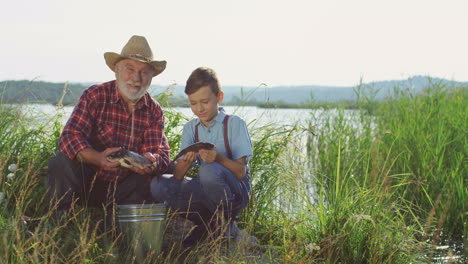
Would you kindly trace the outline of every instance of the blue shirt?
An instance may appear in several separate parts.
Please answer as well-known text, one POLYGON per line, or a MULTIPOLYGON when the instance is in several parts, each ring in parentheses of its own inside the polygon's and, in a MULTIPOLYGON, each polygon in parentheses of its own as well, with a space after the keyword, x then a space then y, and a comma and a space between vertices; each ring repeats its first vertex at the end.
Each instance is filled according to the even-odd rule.
MULTIPOLYGON (((216 146, 216 150, 225 156, 228 157, 224 141, 224 130, 223 121, 226 115, 224 109, 220 106, 219 112, 215 119, 211 121, 209 127, 206 127, 197 117, 184 124, 181 142, 181 150, 195 143, 195 128, 198 123, 198 132, 199 142, 208 142, 213 144, 216 146)), ((248 162, 252 156, 252 144, 245 121, 236 115, 230 115, 228 122, 228 138, 229 144, 232 154, 232 159, 235 160, 246 156, 247 165, 248 167, 248 162)))

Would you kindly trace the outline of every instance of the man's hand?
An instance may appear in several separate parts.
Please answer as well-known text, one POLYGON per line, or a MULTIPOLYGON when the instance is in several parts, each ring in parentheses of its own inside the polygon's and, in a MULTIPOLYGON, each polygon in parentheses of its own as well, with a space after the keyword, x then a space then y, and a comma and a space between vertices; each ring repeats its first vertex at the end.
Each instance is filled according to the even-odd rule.
POLYGON ((77 154, 77 158, 79 161, 88 163, 93 164, 104 170, 111 171, 117 171, 118 167, 120 166, 120 162, 112 162, 107 159, 107 156, 112 153, 120 150, 121 148, 116 147, 118 148, 108 148, 103 151, 104 152, 99 152, 91 148, 88 148, 84 149, 77 154))
POLYGON ((142 155, 144 156, 150 160, 153 164, 155 166, 145 168, 143 169, 137 168, 139 167, 132 166, 131 170, 141 175, 150 175, 150 176, 155 174, 157 165, 155 162, 157 161, 155 156, 152 153, 148 152, 147 152, 142 155))

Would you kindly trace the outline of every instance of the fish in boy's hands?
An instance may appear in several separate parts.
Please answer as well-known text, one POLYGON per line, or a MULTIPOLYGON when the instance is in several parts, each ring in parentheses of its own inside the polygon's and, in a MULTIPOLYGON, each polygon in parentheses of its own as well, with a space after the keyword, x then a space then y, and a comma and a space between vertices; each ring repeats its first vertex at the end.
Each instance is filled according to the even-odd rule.
POLYGON ((216 146, 212 144, 207 142, 199 142, 191 145, 179 152, 175 158, 173 159, 171 163, 172 163, 182 156, 190 152, 197 152, 202 149, 204 149, 209 150, 214 148, 216 146))

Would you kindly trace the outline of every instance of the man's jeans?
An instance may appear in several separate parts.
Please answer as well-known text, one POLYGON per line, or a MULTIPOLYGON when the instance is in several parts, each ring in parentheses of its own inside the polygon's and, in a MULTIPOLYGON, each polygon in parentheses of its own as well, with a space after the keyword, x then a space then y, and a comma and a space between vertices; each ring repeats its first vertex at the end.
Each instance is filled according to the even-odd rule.
POLYGON ((140 204, 144 202, 151 202, 151 196, 149 183, 143 176, 136 174, 132 174, 120 181, 113 183, 103 181, 96 178, 94 169, 89 165, 70 160, 65 154, 59 152, 56 156, 49 161, 48 174, 48 200, 51 208, 56 208, 60 210, 69 210, 73 201, 76 198, 80 204, 92 206, 97 206, 119 204, 140 204))

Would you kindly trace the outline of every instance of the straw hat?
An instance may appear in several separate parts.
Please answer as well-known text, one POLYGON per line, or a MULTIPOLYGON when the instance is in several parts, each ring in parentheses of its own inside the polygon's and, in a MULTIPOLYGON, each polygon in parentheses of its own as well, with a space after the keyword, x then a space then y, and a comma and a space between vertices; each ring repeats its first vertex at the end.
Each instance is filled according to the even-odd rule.
POLYGON ((111 70, 115 72, 115 64, 121 60, 128 58, 147 63, 153 67, 155 71, 153 77, 163 72, 166 66, 166 61, 153 61, 153 54, 145 37, 133 35, 129 40, 122 50, 120 54, 112 52, 108 52, 104 53, 104 57, 107 64, 111 70))

